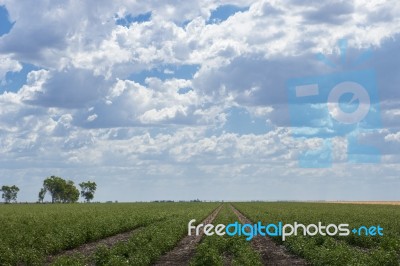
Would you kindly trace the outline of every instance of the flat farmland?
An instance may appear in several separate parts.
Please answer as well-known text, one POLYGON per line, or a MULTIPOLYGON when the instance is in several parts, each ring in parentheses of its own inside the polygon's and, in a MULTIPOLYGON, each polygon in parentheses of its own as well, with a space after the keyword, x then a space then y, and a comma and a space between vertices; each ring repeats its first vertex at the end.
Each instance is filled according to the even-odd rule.
POLYGON ((1 204, 0 212, 0 265, 400 265, 400 206, 390 205, 281 202, 193 203, 174 203, 123 203, 101 204, 1 204), (246 236, 207 236, 203 234, 199 236, 188 236, 188 222, 196 218, 196 224, 229 224, 237 221, 241 223, 292 223, 315 224, 348 223, 350 230, 354 227, 380 225, 384 230, 384 235, 374 237, 350 234, 349 236, 311 236, 295 235, 288 237, 285 242, 279 237, 257 236, 246 242, 246 236))
MULTIPOLYGON (((209 215, 219 204, 215 203, 114 203, 110 204, 9 204, 0 206, 0 265, 41 265, 45 264, 74 265, 80 264, 80 257, 87 257, 88 254, 82 253, 60 257, 54 256, 68 250, 76 248, 86 243, 93 242, 115 235, 136 230, 138 234, 133 234, 133 237, 142 237, 147 239, 141 239, 137 241, 151 247, 151 251, 138 251, 134 258, 140 264, 147 264, 160 254, 167 250, 186 233, 186 224, 189 219, 202 219, 209 215)), ((99 245, 98 249, 103 251, 93 254, 99 262, 106 257, 105 246, 99 245)), ((82 259, 82 265, 86 264, 82 259)))
POLYGON ((383 228, 383 236, 372 236, 358 235, 351 233, 347 236, 305 236, 301 234, 287 238, 284 242, 278 237, 273 237, 273 240, 283 245, 291 252, 305 259, 313 265, 400 265, 400 207, 395 205, 353 204, 321 203, 278 202, 276 203, 236 203, 233 205, 252 221, 268 221, 268 223, 276 223, 281 222, 289 224, 296 222, 304 224, 318 224, 320 221, 323 225, 332 224, 339 224, 344 223, 349 225, 350 230, 364 226, 369 227, 378 225, 383 228))
POLYGON ((331 203, 350 204, 364 204, 381 205, 400 205, 400 201, 336 201, 334 202, 328 202, 331 203))

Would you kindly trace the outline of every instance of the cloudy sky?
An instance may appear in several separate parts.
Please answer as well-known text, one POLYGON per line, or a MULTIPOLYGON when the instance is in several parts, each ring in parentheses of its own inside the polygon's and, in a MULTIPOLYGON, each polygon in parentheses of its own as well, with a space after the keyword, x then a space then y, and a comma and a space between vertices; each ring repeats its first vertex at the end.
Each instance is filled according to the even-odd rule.
POLYGON ((0 184, 20 186, 19 200, 35 202, 44 177, 56 175, 76 181, 93 180, 98 183, 97 200, 129 201, 162 199, 249 200, 400 200, 400 194, 400 22, 400 1, 315 1, 256 1, 252 0, 158 1, 14 1, 0 0, 0 184), (371 118, 349 126, 339 125, 329 111, 326 94, 331 90, 334 82, 343 81, 343 76, 375 90, 370 99, 371 118), (324 82, 326 75, 332 81, 316 101, 309 98, 301 103, 291 96, 291 84, 312 78, 315 83, 324 82), (332 160, 328 165, 302 165, 298 159, 321 146, 332 160), (357 143, 369 144, 379 151, 379 162, 350 160, 352 155, 358 158, 369 158, 368 150, 360 148, 357 143), (369 70, 374 76, 356 76, 369 70))

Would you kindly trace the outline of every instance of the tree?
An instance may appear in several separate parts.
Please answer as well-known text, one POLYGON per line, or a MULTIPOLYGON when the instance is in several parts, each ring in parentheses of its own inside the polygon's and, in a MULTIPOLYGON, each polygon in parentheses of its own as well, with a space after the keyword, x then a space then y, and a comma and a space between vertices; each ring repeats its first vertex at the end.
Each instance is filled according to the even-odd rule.
POLYGON ((5 203, 10 203, 10 201, 15 201, 16 203, 17 195, 18 191, 19 193, 19 189, 18 187, 14 185, 10 187, 11 186, 4 186, 4 184, 0 190, 1 191, 3 192, 2 197, 4 199, 5 203))
POLYGON ((51 194, 52 199, 52 203, 59 202, 60 202, 62 193, 64 189, 65 180, 60 177, 55 176, 51 176, 51 177, 45 179, 43 183, 43 188, 51 194))
MULTIPOLYGON (((65 203, 72 203, 78 201, 79 197, 79 191, 71 180, 66 181, 66 180, 60 177, 55 176, 51 176, 51 177, 46 178, 43 183, 43 190, 45 191, 49 191, 51 195, 52 199, 52 203, 62 202, 65 203)), ((42 195, 39 195, 39 199, 40 197, 42 195)))
POLYGON ((39 198, 39 202, 43 203, 44 198, 46 193, 47 192, 45 188, 41 188, 41 189, 38 196, 39 198))
POLYGON ((77 202, 79 198, 79 191, 75 186, 73 181, 70 180, 66 182, 63 193, 62 197, 62 201, 65 203, 70 203, 77 202))
POLYGON ((97 188, 97 184, 94 182, 89 181, 87 182, 83 182, 78 185, 81 187, 81 196, 85 198, 86 202, 90 202, 94 197, 94 194, 97 188))

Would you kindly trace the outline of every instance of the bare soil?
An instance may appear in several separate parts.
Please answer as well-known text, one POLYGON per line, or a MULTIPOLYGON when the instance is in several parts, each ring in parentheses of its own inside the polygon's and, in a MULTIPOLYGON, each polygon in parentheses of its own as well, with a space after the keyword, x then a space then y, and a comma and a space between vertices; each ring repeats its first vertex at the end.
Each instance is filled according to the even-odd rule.
POLYGON ((63 251, 57 254, 48 256, 46 260, 46 265, 50 265, 53 262, 58 258, 62 256, 72 256, 79 255, 88 258, 94 254, 97 248, 101 245, 111 248, 118 243, 123 242, 127 242, 131 237, 135 233, 141 229, 139 228, 122 233, 92 242, 88 243, 73 249, 63 251))
MULTIPOLYGON (((194 229, 191 235, 186 236, 174 247, 175 248, 159 258, 160 259, 153 265, 161 266, 166 265, 170 265, 179 266, 188 265, 195 254, 196 247, 202 238, 204 233, 200 231, 201 232, 197 237, 195 234, 194 229)), ((209 224, 213 222, 222 207, 222 204, 210 215, 201 223, 205 224, 209 224)))
POLYGON ((233 259, 233 255, 226 252, 223 255, 222 253, 223 261, 223 266, 231 266, 232 264, 233 259))
MULTIPOLYGON (((277 265, 281 266, 302 265, 309 265, 305 260, 290 253, 285 247, 274 242, 270 237, 256 235, 251 241, 251 244, 254 250, 255 250, 260 254, 262 261, 264 265, 277 265)), ((231 205, 231 207, 234 212, 238 217, 240 223, 245 224, 254 224, 240 212, 231 205)))

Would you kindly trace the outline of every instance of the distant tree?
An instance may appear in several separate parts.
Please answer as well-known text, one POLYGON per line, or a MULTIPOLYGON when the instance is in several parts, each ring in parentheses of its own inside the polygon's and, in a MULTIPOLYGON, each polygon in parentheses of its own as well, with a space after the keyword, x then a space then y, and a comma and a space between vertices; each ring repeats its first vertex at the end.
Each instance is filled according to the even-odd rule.
POLYGON ((94 194, 97 188, 97 184, 94 182, 89 181, 87 182, 83 182, 78 185, 81 187, 81 196, 85 198, 86 202, 90 202, 94 197, 94 194))
POLYGON ((43 188, 51 194, 52 199, 52 203, 59 202, 61 201, 61 199, 65 184, 66 183, 65 180, 60 177, 55 176, 51 176, 51 177, 46 178, 43 183, 43 188))
MULTIPOLYGON (((49 191, 51 195, 52 199, 52 203, 62 202, 65 203, 72 203, 78 201, 79 197, 79 191, 71 180, 66 181, 66 180, 60 177, 55 176, 51 176, 51 177, 46 178, 43 183, 43 189, 40 191, 49 191)), ((39 192, 39 200, 40 198, 41 194, 39 192)), ((44 193, 43 196, 44 198, 44 193)))
POLYGON ((45 188, 41 188, 41 189, 38 196, 39 198, 39 202, 43 203, 46 192, 47 192, 45 188))
POLYGON ((70 180, 66 182, 63 193, 62 197, 62 201, 66 203, 73 203, 78 201, 79 199, 79 191, 75 186, 73 181, 70 180))
POLYGON ((5 203, 10 203, 11 201, 15 201, 16 203, 17 195, 18 191, 19 193, 19 189, 17 186, 13 185, 14 186, 2 186, 2 188, 0 190, 1 191, 3 192, 2 197, 4 199, 5 203))

